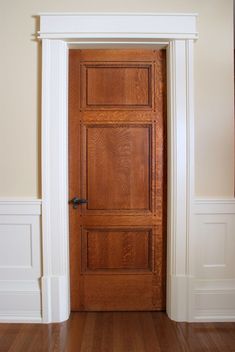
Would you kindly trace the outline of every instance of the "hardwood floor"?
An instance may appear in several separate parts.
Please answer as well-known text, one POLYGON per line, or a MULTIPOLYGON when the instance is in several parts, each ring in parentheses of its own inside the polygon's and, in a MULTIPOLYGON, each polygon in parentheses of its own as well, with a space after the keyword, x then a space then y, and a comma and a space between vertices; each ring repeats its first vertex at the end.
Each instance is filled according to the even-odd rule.
POLYGON ((235 323, 179 323, 173 322, 167 318, 166 314, 161 312, 116 312, 94 313, 72 313, 70 318, 66 323, 45 325, 41 324, 0 324, 0 352, 96 352, 183 352, 235 352, 235 323))

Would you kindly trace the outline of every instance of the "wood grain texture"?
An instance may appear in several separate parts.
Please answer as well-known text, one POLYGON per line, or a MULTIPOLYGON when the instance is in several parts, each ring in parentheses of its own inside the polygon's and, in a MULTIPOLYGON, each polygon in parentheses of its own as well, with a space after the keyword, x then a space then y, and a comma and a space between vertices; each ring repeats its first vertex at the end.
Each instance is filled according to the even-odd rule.
POLYGON ((139 50, 70 50, 69 103, 69 124, 70 198, 77 196, 88 200, 88 204, 80 206, 77 210, 70 208, 70 234, 71 296, 72 310, 121 310, 165 310, 166 246, 166 69, 165 51, 139 50))
POLYGON ((151 231, 136 229, 137 230, 132 229, 123 231, 121 228, 117 229, 93 229, 87 230, 87 234, 82 237, 85 238, 84 257, 85 261, 84 264, 85 270, 106 270, 104 271, 128 269, 131 270, 150 270, 151 260, 151 238, 152 236, 151 231))
POLYGON ((95 312, 83 313, 72 313, 69 320, 60 324, 0 324, 0 352, 73 352, 77 351, 82 352, 120 352, 234 352, 235 348, 235 323, 177 323, 170 320, 165 313, 157 312, 95 312))
POLYGON ((87 194, 88 204, 87 209, 92 210, 118 210, 122 212, 126 210, 149 209, 150 187, 149 181, 150 171, 150 155, 151 127, 146 126, 126 125, 94 125, 88 127, 86 131, 86 157, 86 166, 83 170, 87 172, 83 179, 88 182, 83 185, 87 188, 87 194))
POLYGON ((117 107, 118 109, 134 107, 136 108, 149 106, 151 109, 151 65, 124 64, 120 65, 120 63, 112 64, 106 63, 100 64, 101 63, 95 65, 87 64, 82 66, 82 75, 83 79, 82 83, 84 87, 82 97, 82 108, 94 108, 99 109, 111 107, 117 107))

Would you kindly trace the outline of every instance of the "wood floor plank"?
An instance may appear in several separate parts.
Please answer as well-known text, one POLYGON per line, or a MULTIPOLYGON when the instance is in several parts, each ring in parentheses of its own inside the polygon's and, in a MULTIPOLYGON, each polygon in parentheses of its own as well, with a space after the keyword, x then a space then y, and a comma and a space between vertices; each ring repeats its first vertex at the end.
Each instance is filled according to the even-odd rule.
POLYGON ((25 325, 20 326, 19 329, 18 333, 16 336, 9 349, 9 352, 22 352, 26 349, 25 348, 29 349, 29 347, 34 341, 34 339, 35 335, 33 330, 33 326, 29 324, 29 325, 23 324, 25 325))
POLYGON ((218 329, 220 334, 221 334, 223 339, 225 340, 227 345, 231 347, 232 345, 232 352, 235 352, 235 323, 226 323, 221 326, 221 325, 216 328, 218 329))
POLYGON ((9 328, 9 324, 8 324, 2 323, 4 324, 0 324, 0 339, 1 341, 1 337, 4 336, 5 332, 7 328, 8 326, 9 328))
POLYGON ((141 313, 133 312, 133 314, 127 316, 124 312, 123 317, 123 329, 128 335, 128 339, 133 341, 132 342, 133 347, 128 351, 140 352, 145 350, 144 343, 144 341, 142 333, 140 321, 141 317, 141 313))
POLYGON ((83 312, 76 314, 71 314, 71 316, 67 323, 67 331, 68 329, 67 337, 67 341, 66 345, 65 352, 73 352, 74 350, 74 346, 76 346, 77 350, 80 351, 82 342, 82 337, 84 333, 84 330, 86 319, 87 314, 83 312))
POLYGON ((161 352, 161 349, 159 341, 156 332, 153 320, 152 314, 151 312, 148 312, 144 313, 140 313, 140 318, 139 318, 141 326, 142 333, 144 344, 144 351, 147 352, 161 352))
POLYGON ((66 322, 59 324, 0 324, 0 352, 235 352, 235 323, 177 323, 170 320, 165 313, 161 312, 85 312, 83 313, 72 313, 70 319, 66 322))
POLYGON ((179 326, 183 333, 185 341, 186 341, 190 349, 190 352, 204 351, 211 352, 235 352, 235 324, 227 323, 193 323, 189 324, 185 323, 180 323, 179 326))
POLYGON ((84 329, 82 337, 81 346, 81 352, 92 352, 93 341, 93 337, 95 333, 95 318, 97 313, 91 312, 90 312, 88 313, 87 314, 84 329))
POLYGON ((2 335, 0 339, 0 352, 8 352, 10 349, 15 340, 16 339, 21 328, 20 324, 9 324, 5 325, 4 323, 3 330, 4 328, 4 332, 2 335))
POLYGON ((177 327, 177 323, 173 321, 172 321, 167 317, 165 313, 160 312, 156 314, 152 313, 155 330, 158 338, 159 343, 161 350, 161 352, 172 352, 172 348, 174 347, 174 352, 190 352, 185 341, 179 333, 177 327))
POLYGON ((118 312, 114 314, 114 347, 113 351, 115 352, 124 351, 126 350, 127 352, 131 351, 136 352, 135 347, 134 340, 131 329, 131 315, 127 314, 124 312, 118 312))
POLYGON ((113 350, 113 313, 107 312, 102 313, 98 312, 97 314, 96 312, 95 323, 94 335, 93 340, 92 351, 112 352, 113 350))

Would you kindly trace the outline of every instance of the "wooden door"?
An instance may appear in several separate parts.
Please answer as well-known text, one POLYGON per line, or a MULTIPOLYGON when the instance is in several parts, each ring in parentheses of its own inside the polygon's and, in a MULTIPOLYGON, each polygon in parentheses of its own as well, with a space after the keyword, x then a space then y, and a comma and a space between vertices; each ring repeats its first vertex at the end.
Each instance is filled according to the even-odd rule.
POLYGON ((70 50, 69 57, 69 149, 70 199, 76 197, 87 200, 87 203, 78 205, 76 210, 70 204, 70 228, 71 302, 72 310, 102 311, 107 310, 163 310, 165 306, 165 246, 166 240, 165 215, 166 178, 165 137, 166 133, 165 100, 166 85, 165 62, 165 50, 70 50))

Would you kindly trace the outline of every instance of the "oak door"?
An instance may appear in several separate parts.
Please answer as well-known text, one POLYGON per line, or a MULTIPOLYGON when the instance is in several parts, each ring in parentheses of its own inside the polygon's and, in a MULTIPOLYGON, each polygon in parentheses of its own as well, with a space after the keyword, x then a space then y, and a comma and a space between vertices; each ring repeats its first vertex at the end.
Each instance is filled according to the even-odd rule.
POLYGON ((70 260, 71 282, 71 302, 72 310, 102 311, 107 310, 163 310, 165 306, 165 279, 166 267, 165 256, 166 230, 165 226, 166 166, 165 150, 166 146, 166 130, 165 97, 166 91, 165 50, 70 50, 69 55, 69 163, 70 197, 73 201, 70 205, 70 260))

